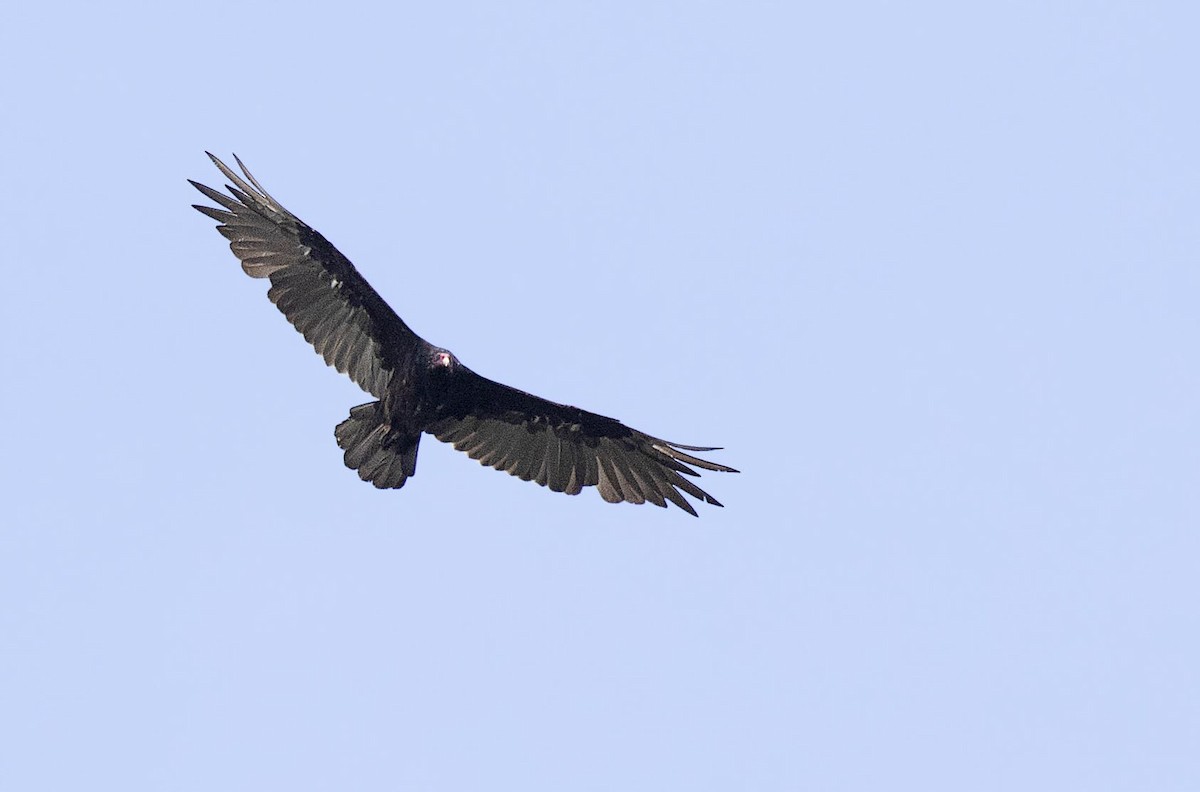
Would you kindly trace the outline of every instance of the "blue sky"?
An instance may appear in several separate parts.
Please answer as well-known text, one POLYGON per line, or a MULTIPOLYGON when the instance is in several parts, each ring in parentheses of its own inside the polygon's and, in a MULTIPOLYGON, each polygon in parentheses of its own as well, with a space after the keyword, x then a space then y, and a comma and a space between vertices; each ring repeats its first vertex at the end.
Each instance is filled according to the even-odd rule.
POLYGON ((1200 787, 1200 510, 1198 150, 1196 10, 1188 3, 895 3, 221 4, 152 7, 120 2, 8 8, 0 33, 6 297, 5 453, 0 456, 0 785, 7 789, 796 790, 1193 790, 1200 787), (399 492, 378 492, 344 468, 331 430, 366 395, 322 363, 239 268, 184 179, 222 183, 202 151, 237 152, 276 198, 336 243, 415 330, 483 374, 680 442, 725 446, 712 457, 745 471, 701 480, 727 508, 701 507, 701 516, 557 495, 486 469, 438 442, 424 443, 417 477, 399 492))

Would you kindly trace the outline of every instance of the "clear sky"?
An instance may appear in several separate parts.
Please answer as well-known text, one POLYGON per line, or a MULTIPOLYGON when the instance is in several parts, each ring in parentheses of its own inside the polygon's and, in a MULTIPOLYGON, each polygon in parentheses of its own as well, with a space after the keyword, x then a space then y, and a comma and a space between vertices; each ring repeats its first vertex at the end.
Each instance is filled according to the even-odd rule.
POLYGON ((921 790, 1200 790, 1200 224, 1199 10, 1188 2, 839 3, 117 3, 7 7, 0 25, 4 354, 0 529, 0 788, 8 790, 921 790), (701 516, 558 495, 487 469, 428 439, 417 476, 400 492, 378 492, 344 468, 332 428, 367 397, 310 350, 241 270, 184 179, 222 184, 203 150, 239 154, 273 195, 338 245, 413 328, 484 375, 684 443, 725 446, 711 456, 744 472, 701 479, 726 508, 700 506, 701 516))

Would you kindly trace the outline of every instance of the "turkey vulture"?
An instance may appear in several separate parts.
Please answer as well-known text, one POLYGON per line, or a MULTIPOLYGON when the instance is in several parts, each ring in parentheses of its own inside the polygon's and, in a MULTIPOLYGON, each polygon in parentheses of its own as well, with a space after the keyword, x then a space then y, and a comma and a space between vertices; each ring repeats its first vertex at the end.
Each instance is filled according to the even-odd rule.
POLYGON ((241 177, 214 155, 208 155, 227 180, 228 196, 193 180, 190 184, 222 208, 194 204, 194 208, 214 220, 249 277, 270 279, 269 299, 327 362, 378 400, 355 407, 334 432, 347 466, 378 488, 400 488, 414 473, 422 431, 487 465, 568 495, 578 494, 583 487, 596 486, 604 501, 666 506, 667 500, 696 517, 696 510, 680 493, 717 506, 723 505, 687 478, 699 476, 689 465, 711 471, 738 472, 687 453, 719 450, 668 442, 633 429, 616 420, 572 406, 555 403, 480 376, 460 362, 452 352, 431 345, 414 333, 334 246, 272 198, 235 155, 241 177))

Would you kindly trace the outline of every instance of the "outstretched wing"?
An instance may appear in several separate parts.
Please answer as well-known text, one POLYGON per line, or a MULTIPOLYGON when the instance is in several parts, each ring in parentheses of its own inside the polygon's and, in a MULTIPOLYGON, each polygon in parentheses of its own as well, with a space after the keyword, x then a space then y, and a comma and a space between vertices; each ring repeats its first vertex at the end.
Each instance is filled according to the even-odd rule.
POLYGON ((269 298, 327 362, 368 392, 382 399, 392 371, 420 340, 357 271, 350 261, 322 236, 273 199, 235 156, 244 179, 212 154, 208 155, 231 184, 226 185, 229 196, 192 180, 190 184, 222 208, 194 204, 194 208, 219 222, 218 231, 230 241, 230 247, 250 277, 270 279, 269 298))
POLYGON ((701 459, 684 452, 720 450, 715 448, 682 445, 658 439, 631 428, 614 419, 550 401, 484 378, 461 366, 449 378, 437 410, 443 417, 433 421, 426 431, 484 464, 560 492, 576 495, 586 486, 596 486, 603 500, 610 502, 652 503, 663 508, 668 500, 696 517, 696 511, 680 492, 716 506, 723 505, 687 478, 699 475, 691 466, 711 471, 738 472, 731 468, 701 459))

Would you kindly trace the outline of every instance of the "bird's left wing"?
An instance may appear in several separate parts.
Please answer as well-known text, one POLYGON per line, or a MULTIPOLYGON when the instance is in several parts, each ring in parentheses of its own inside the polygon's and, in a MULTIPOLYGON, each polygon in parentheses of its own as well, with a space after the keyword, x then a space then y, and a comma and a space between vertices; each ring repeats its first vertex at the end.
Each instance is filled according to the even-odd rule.
POLYGON ((357 271, 350 261, 321 235, 282 206, 266 192, 235 155, 242 177, 210 153, 209 157, 231 183, 226 186, 229 196, 192 180, 191 185, 222 208, 194 204, 194 208, 219 222, 218 231, 226 237, 248 276, 271 280, 268 297, 329 364, 349 376, 363 389, 381 399, 398 358, 420 340, 357 271))
POLYGON ((723 505, 686 477, 698 476, 691 466, 711 471, 738 472, 732 468, 695 457, 685 451, 711 451, 715 448, 682 445, 655 438, 607 417, 550 401, 488 379, 464 368, 454 373, 439 411, 445 416, 433 422, 426 431, 485 465, 560 492, 577 495, 583 487, 596 486, 603 500, 610 502, 652 503, 665 508, 667 500, 696 517, 696 511, 680 492, 714 505, 723 505))

